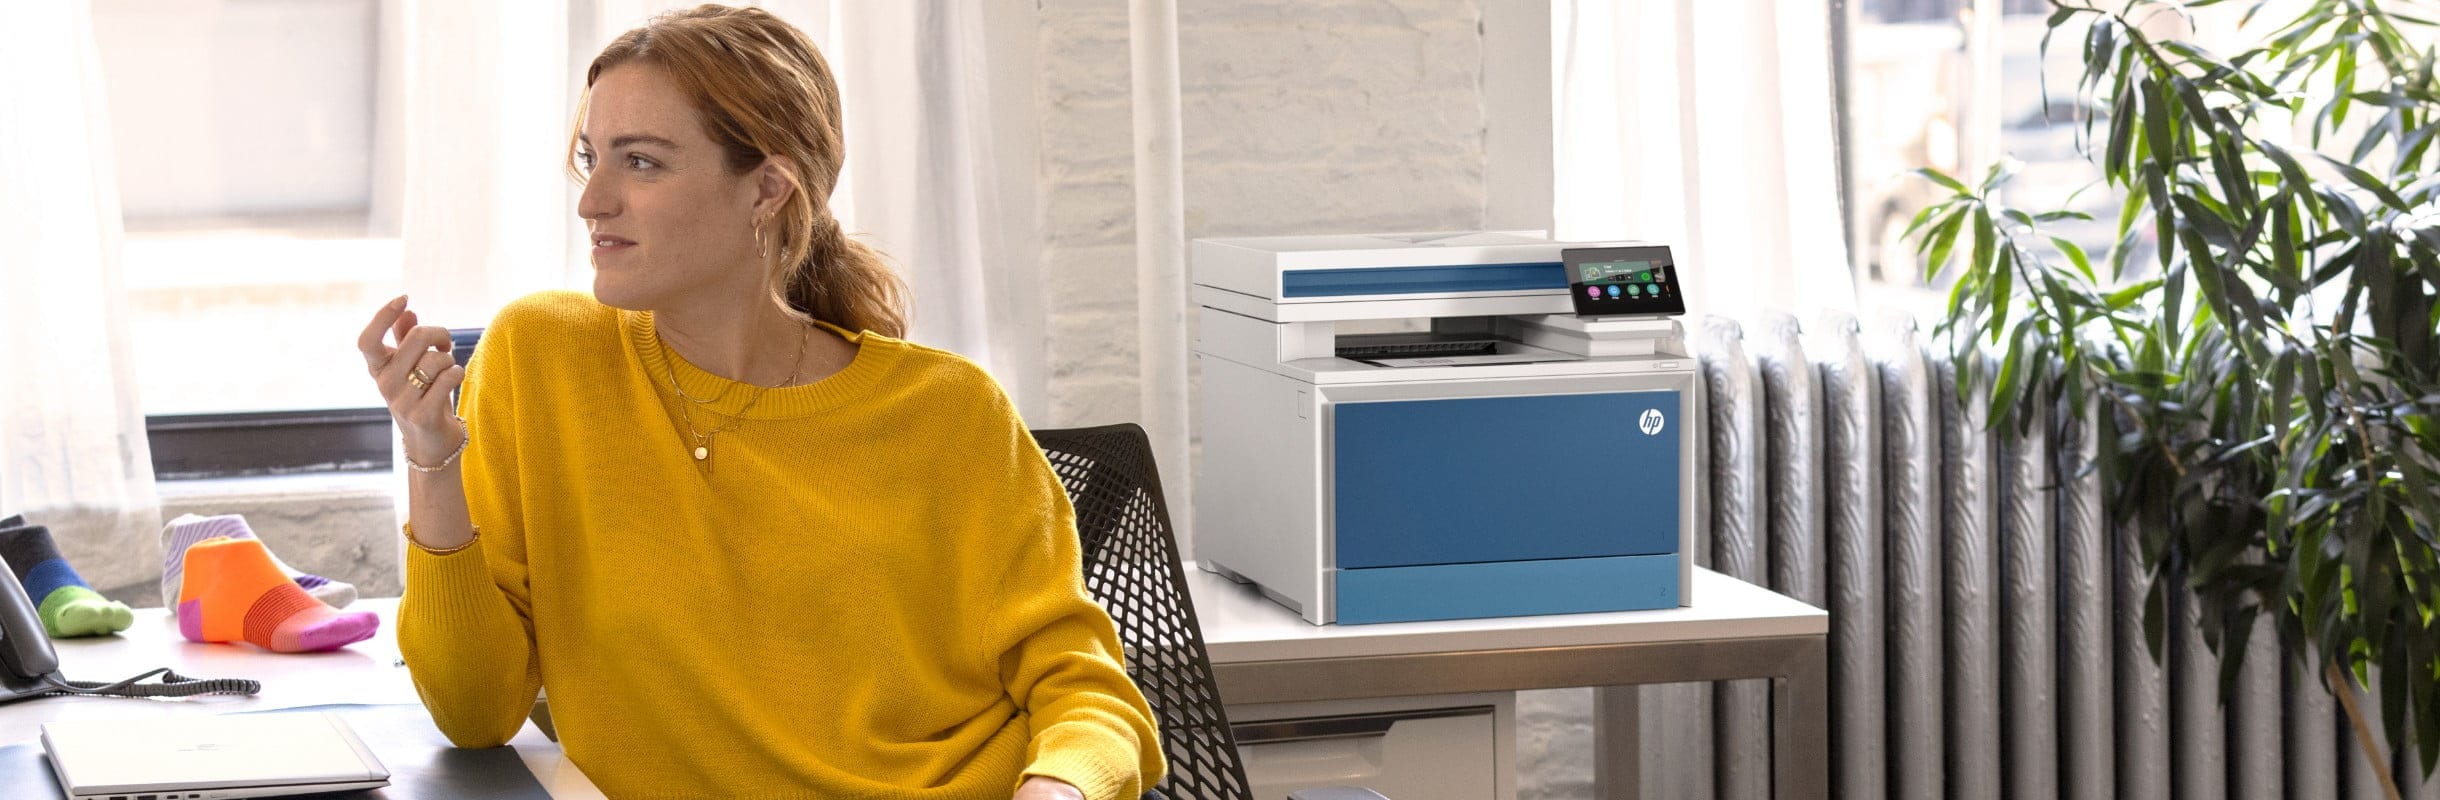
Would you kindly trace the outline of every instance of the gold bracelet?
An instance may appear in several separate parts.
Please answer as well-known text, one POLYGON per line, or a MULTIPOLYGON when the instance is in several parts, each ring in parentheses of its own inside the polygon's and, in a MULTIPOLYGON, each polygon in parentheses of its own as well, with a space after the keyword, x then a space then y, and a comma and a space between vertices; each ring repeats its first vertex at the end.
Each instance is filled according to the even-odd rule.
POLYGON ((413 535, 411 522, 402 525, 402 532, 408 544, 415 549, 420 550, 434 556, 445 556, 462 551, 472 546, 479 540, 480 530, 479 526, 470 525, 471 534, 468 541, 457 546, 446 549, 434 549, 426 546, 417 541, 413 535))

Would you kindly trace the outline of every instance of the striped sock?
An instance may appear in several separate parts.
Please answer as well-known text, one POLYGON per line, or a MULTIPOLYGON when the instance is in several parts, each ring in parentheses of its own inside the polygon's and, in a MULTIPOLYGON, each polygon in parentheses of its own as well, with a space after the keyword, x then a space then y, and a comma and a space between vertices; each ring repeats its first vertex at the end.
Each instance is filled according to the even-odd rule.
MULTIPOLYGON (((204 516, 185 514, 169 522, 162 532, 162 542, 165 560, 162 587, 163 605, 173 609, 177 608, 186 549, 195 543, 218 536, 234 538, 257 538, 241 515, 204 516)), ((334 608, 344 607, 358 598, 357 588, 353 584, 295 570, 274 555, 273 562, 282 573, 315 598, 334 608)))
POLYGON ((338 612, 316 600, 281 573, 259 540, 217 537, 194 544, 186 550, 184 575, 176 614, 183 637, 196 642, 249 642, 276 652, 292 653, 331 650, 372 637, 378 626, 378 617, 370 612, 338 612))
POLYGON ((26 526, 18 516, 0 522, 0 560, 6 561, 32 601, 37 605, 37 612, 50 637, 67 638, 113 634, 132 625, 132 611, 123 604, 108 600, 96 592, 67 564, 45 526, 26 526))

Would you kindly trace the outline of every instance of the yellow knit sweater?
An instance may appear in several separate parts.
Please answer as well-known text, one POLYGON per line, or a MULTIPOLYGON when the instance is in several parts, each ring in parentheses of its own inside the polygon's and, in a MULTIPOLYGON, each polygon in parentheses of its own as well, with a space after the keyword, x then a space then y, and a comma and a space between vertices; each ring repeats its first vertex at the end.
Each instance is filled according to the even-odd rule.
POLYGON ((461 464, 478 543, 445 557, 410 548, 398 638, 417 689, 441 731, 460 747, 496 746, 513 736, 543 687, 567 755, 610 797, 1007 798, 1026 775, 1045 775, 1079 786, 1089 798, 1133 798, 1164 774, 1149 709, 1121 669, 1112 621, 1084 594, 1072 510, 1042 454, 991 378, 956 355, 869 333, 847 335, 859 350, 845 370, 810 385, 764 392, 733 429, 714 435, 709 462, 695 462, 681 409, 702 432, 725 424, 756 392, 685 363, 661 346, 649 314, 611 309, 580 293, 548 292, 523 298, 499 314, 473 358, 461 403, 473 437, 461 464), (701 407, 672 393, 672 380, 709 405, 701 407))

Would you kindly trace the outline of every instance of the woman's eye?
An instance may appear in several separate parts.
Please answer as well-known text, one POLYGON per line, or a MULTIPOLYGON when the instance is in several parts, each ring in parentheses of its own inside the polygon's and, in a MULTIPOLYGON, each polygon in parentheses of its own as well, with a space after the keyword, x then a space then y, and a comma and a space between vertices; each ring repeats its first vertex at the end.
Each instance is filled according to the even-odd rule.
POLYGON ((594 169, 595 163, 595 156, 590 153, 581 152, 576 154, 575 159, 578 168, 580 172, 589 174, 594 169))
POLYGON ((640 170, 647 169, 656 165, 648 159, 640 155, 630 154, 628 157, 628 165, 631 169, 640 170))

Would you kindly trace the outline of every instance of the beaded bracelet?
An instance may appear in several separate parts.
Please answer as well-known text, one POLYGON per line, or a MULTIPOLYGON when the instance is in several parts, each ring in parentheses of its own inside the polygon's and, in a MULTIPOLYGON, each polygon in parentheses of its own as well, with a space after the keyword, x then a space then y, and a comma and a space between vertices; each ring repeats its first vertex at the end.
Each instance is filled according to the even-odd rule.
POLYGON ((429 473, 436 472, 449 467, 460 457, 470 443, 471 439, 470 430, 461 416, 456 418, 461 426, 462 439, 459 446, 438 464, 433 466, 426 466, 419 464, 410 457, 402 457, 406 464, 412 470, 423 473, 429 473))

